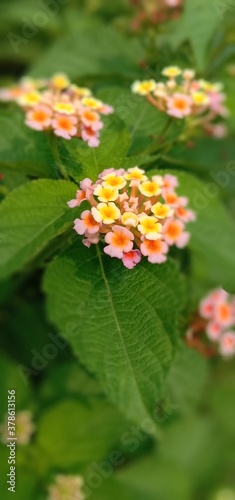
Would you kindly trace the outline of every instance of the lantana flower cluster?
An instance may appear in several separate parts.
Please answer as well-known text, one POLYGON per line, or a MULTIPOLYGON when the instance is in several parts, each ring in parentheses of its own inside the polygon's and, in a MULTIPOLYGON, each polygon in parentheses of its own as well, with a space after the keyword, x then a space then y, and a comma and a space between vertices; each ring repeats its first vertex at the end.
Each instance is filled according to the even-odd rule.
POLYGON ((235 357, 235 296, 229 295, 224 289, 220 288, 209 292, 207 296, 202 299, 199 306, 198 318, 194 322, 188 333, 188 340, 190 344, 200 348, 203 344, 202 334, 206 336, 208 348, 204 348, 205 353, 208 352, 214 355, 218 353, 227 358, 235 357))
POLYGON ((190 234, 185 229, 185 225, 189 222, 195 220, 195 213, 187 207, 188 199, 177 194, 176 189, 178 185, 177 177, 169 174, 163 175, 155 175, 149 180, 144 171, 136 166, 127 170, 111 168, 103 171, 94 184, 87 178, 82 181, 74 199, 69 201, 68 205, 72 208, 78 206, 86 200, 89 204, 90 208, 82 212, 81 217, 74 220, 74 228, 77 233, 84 236, 83 244, 88 247, 101 241, 105 243, 104 252, 111 257, 121 259, 125 267, 132 270, 140 261, 144 255, 150 263, 159 264, 166 261, 170 247, 174 245, 179 248, 185 247, 189 240, 190 234))
POLYGON ((76 500, 84 500, 85 497, 82 491, 82 489, 84 482, 82 477, 80 476, 64 475, 60 474, 55 477, 55 481, 49 488, 49 495, 48 500, 69 500, 67 499, 76 500))
POLYGON ((183 4, 183 0, 131 0, 132 5, 138 8, 138 12, 132 22, 132 29, 136 31, 142 28, 143 25, 147 24, 156 25, 167 21, 178 16, 182 9, 183 4))
POLYGON ((25 78, 21 80, 19 85, 8 89, 1 89, 0 94, 0 100, 5 101, 14 101, 25 111, 25 124, 31 128, 40 131, 47 131, 52 130, 54 134, 65 139, 69 140, 73 137, 79 137, 91 147, 97 147, 99 144, 99 132, 103 128, 102 115, 107 115, 113 112, 113 108, 93 96, 90 89, 72 84, 65 74, 55 74, 50 80, 34 80, 30 78, 25 78))
POLYGON ((158 82, 153 79, 142 81, 135 81, 132 86, 132 91, 137 94, 144 97, 154 106, 159 110, 177 119, 187 119, 187 123, 190 128, 201 126, 207 134, 217 138, 221 138, 225 136, 227 131, 223 122, 218 123, 217 118, 225 118, 228 114, 228 110, 224 104, 226 97, 222 91, 223 87, 221 83, 211 83, 202 79, 197 80, 195 77, 195 71, 191 69, 182 70, 176 66, 171 66, 163 69, 162 74, 167 80, 158 82))

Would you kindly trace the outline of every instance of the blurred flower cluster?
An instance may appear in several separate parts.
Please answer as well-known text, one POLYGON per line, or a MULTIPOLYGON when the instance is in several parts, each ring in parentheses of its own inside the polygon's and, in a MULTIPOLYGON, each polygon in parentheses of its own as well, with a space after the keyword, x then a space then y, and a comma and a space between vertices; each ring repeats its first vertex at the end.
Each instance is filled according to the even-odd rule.
POLYGON ((84 495, 82 491, 83 480, 80 476, 64 475, 57 475, 54 483, 49 488, 49 495, 48 500, 84 500, 84 495))
POLYGON ((211 83, 202 79, 196 80, 194 70, 188 69, 182 70, 176 66, 163 68, 162 75, 168 80, 157 82, 153 79, 142 81, 135 81, 132 86, 132 91, 136 94, 143 96, 154 106, 159 110, 177 119, 187 119, 187 125, 189 129, 194 129, 201 126, 207 134, 217 138, 223 138, 227 132, 226 126, 222 123, 216 120, 221 117, 224 118, 228 116, 228 111, 224 103, 226 96, 222 91, 223 87, 221 83, 211 83))
POLYGON ((136 15, 132 21, 132 30, 137 31, 145 25, 156 25, 167 21, 178 16, 181 12, 183 4, 183 0, 131 0, 131 4, 137 9, 136 15))
POLYGON ((67 203, 72 208, 80 205, 83 201, 87 200, 91 208, 83 212, 80 218, 75 220, 74 229, 80 235, 84 235, 83 244, 89 247, 93 244, 97 244, 102 239, 106 244, 103 251, 112 257, 121 259, 125 267, 131 269, 140 262, 142 256, 146 256, 151 264, 166 262, 170 246, 175 245, 179 248, 183 248, 188 242, 190 235, 185 230, 186 223, 195 220, 195 213, 187 208, 188 199, 177 194, 175 190, 179 184, 176 177, 169 174, 163 175, 154 175, 149 181, 144 170, 134 166, 126 171, 122 169, 118 170, 111 168, 104 171, 100 174, 98 179, 93 185, 91 179, 84 179, 80 184, 80 189, 76 194, 76 198, 67 203))
POLYGON ((193 322, 192 326, 189 330, 187 336, 189 345, 192 345, 200 350, 213 355, 217 353, 221 354, 223 357, 230 358, 235 355, 235 297, 228 294, 223 288, 213 290, 200 302, 198 318, 193 322), (210 344, 206 343, 203 347, 203 336, 205 333, 206 339, 210 344))
POLYGON ((72 84, 66 75, 62 74, 55 74, 50 80, 34 80, 30 78, 25 78, 20 81, 19 85, 11 88, 5 88, 0 90, 0 100, 5 101, 15 101, 24 111, 26 115, 25 120, 26 125, 38 131, 52 130, 56 135, 68 140, 72 137, 79 137, 91 147, 97 147, 99 144, 99 132, 103 127, 103 123, 101 119, 101 115, 107 115, 113 112, 113 108, 94 97, 90 89, 72 84))
MULTIPOLYGON (((30 442, 31 437, 35 430, 35 426, 32 419, 32 415, 31 411, 27 410, 23 410, 16 413, 14 422, 15 426, 15 436, 17 439, 17 444, 26 445, 30 442)), ((1 426, 1 441, 4 443, 8 443, 9 436, 8 429, 8 415, 6 415, 3 423, 1 426)))

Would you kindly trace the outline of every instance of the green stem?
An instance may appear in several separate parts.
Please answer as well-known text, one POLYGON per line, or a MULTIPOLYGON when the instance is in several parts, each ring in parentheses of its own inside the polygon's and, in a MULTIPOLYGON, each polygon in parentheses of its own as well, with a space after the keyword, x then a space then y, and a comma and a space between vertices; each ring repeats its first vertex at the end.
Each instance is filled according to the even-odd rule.
POLYGON ((61 161, 59 153, 58 144, 58 140, 55 134, 53 132, 50 137, 50 141, 52 153, 55 160, 60 173, 63 178, 68 180, 69 178, 69 176, 67 172, 65 167, 61 161))

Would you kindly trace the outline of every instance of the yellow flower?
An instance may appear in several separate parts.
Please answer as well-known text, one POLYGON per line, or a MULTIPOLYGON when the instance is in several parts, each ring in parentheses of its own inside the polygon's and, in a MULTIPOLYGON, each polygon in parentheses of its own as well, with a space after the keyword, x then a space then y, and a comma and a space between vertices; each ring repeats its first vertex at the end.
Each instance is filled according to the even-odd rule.
POLYGON ((19 97, 19 98, 17 101, 20 105, 25 106, 33 106, 37 105, 40 101, 41 97, 41 95, 39 92, 35 91, 31 92, 29 92, 19 97))
POLYGON ((200 80, 199 81, 200 87, 204 90, 208 92, 213 91, 221 91, 223 89, 223 85, 220 83, 212 83, 202 79, 200 80))
POLYGON ((171 66, 164 68, 162 72, 163 75, 170 78, 174 78, 180 75, 182 72, 180 68, 176 66, 171 66))
POLYGON ((156 181, 152 180, 154 181, 144 181, 141 185, 140 183, 139 189, 142 194, 147 197, 150 197, 159 195, 161 193, 161 189, 160 184, 156 181))
POLYGON ((116 189, 110 186, 105 186, 99 185, 95 188, 94 193, 94 195, 98 196, 99 200, 102 202, 107 202, 114 201, 118 198, 119 194, 118 189, 116 189))
POLYGON ((84 87, 78 87, 77 85, 73 84, 70 87, 71 90, 75 92, 77 95, 86 97, 91 96, 92 92, 88 88, 84 87))
POLYGON ((69 114, 74 114, 76 111, 74 107, 73 107, 71 103, 63 102, 56 102, 54 106, 54 110, 60 113, 69 114))
POLYGON ((157 218, 162 219, 167 217, 171 217, 173 215, 174 211, 169 205, 160 203, 161 202, 157 202, 156 204, 152 206, 151 210, 152 212, 157 218))
POLYGON ((207 104, 209 103, 209 99, 207 95, 203 92, 197 91, 199 92, 194 92, 192 95, 193 102, 198 106, 208 105, 207 104))
POLYGON ((120 211, 113 201, 108 203, 99 203, 96 207, 92 207, 91 211, 94 218, 98 223, 102 222, 105 224, 112 224, 119 218, 121 214, 120 211))
POLYGON ((139 217, 139 222, 138 229, 142 235, 144 235, 147 239, 152 240, 156 240, 161 238, 162 225, 161 224, 157 222, 156 218, 151 216, 142 215, 140 216, 139 217))
POLYGON ((85 97, 82 99, 82 103, 83 105, 95 110, 101 108, 103 105, 102 101, 99 100, 92 97, 85 97))
POLYGON ((122 189, 126 184, 127 183, 124 177, 122 176, 118 176, 114 174, 110 173, 112 174, 107 174, 107 175, 103 177, 104 181, 102 184, 104 185, 102 186, 109 186, 118 189, 122 189))
POLYGON ((52 85, 59 90, 62 90, 70 86, 70 82, 68 78, 65 74, 61 73, 58 73, 54 75, 51 80, 52 85))
POLYGON ((125 179, 129 181, 132 180, 144 181, 148 178, 146 177, 148 176, 144 175, 145 171, 138 168, 138 167, 134 167, 128 169, 126 174, 124 175, 125 179))
POLYGON ((132 86, 132 92, 143 96, 148 94, 154 90, 156 86, 156 82, 152 79, 150 80, 145 80, 141 82, 142 81, 135 81, 132 86))
POLYGON ((122 224, 126 225, 127 226, 131 226, 136 227, 139 221, 139 219, 137 215, 133 212, 125 212, 122 216, 122 224))

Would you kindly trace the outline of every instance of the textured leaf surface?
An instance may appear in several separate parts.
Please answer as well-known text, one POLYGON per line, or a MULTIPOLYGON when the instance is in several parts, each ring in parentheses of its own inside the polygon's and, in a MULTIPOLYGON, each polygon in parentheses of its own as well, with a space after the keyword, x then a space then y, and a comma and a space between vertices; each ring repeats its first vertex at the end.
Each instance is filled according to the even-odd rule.
POLYGON ((70 339, 75 352, 90 371, 96 374, 108 395, 129 418, 141 422, 147 417, 151 417, 172 357, 172 344, 177 331, 177 317, 182 297, 182 282, 177 267, 171 262, 160 266, 142 265, 132 271, 124 269, 122 265, 105 256, 101 256, 100 251, 96 248, 87 249, 77 242, 67 252, 55 259, 48 269, 44 286, 48 296, 50 317, 62 331, 67 331, 70 324, 74 327, 70 339))
POLYGON ((9 196, 4 200, 0 206, 0 238, 1 242, 0 251, 0 279, 19 269, 41 251, 50 240, 61 233, 68 227, 68 223, 72 222, 74 215, 65 202, 74 197, 76 187, 73 183, 65 181, 42 180, 38 180, 22 186, 11 192, 9 196))

